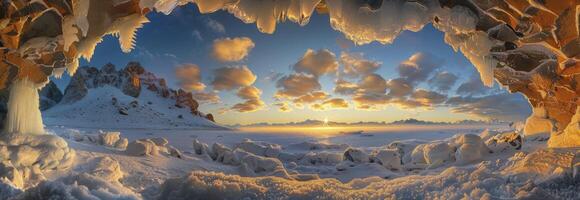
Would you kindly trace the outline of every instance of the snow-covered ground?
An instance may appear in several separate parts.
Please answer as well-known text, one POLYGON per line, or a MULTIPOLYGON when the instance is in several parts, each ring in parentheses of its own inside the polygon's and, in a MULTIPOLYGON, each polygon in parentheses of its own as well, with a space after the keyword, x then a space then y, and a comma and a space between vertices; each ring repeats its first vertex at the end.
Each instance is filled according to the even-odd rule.
POLYGON ((94 127, 127 128, 160 129, 168 128, 175 129, 223 129, 225 128, 213 122, 199 116, 192 115, 189 109, 177 107, 174 99, 167 98, 163 98, 154 92, 147 90, 142 90, 139 97, 135 98, 124 94, 118 89, 111 86, 106 86, 98 88, 90 89, 87 96, 74 103, 61 103, 43 112, 43 119, 45 124, 49 126, 74 124, 75 127, 94 127))
POLYGON ((46 175, 48 181, 23 192, 0 183, 0 197, 19 194, 23 199, 37 199, 41 196, 54 195, 65 198, 73 197, 79 199, 503 199, 508 198, 579 199, 580 182, 578 176, 574 180, 574 163, 578 163, 578 149, 545 149, 545 141, 541 138, 520 138, 509 132, 509 127, 453 126, 404 126, 366 128, 362 127, 336 128, 329 127, 313 128, 220 130, 148 129, 117 129, 69 128, 61 126, 47 126, 47 131, 65 138, 69 146, 76 151, 76 159, 72 169, 55 171, 46 175), (124 137, 129 143, 123 144, 124 137))

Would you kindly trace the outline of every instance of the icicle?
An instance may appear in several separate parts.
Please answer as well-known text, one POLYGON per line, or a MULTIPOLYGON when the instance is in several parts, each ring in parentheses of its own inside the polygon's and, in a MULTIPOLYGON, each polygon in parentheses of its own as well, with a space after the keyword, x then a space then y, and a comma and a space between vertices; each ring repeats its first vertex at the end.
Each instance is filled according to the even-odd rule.
POLYGON ((29 134, 36 135, 45 134, 39 106, 39 98, 38 91, 40 87, 26 78, 24 79, 15 81, 12 85, 10 89, 7 118, 5 124, 5 132, 10 133, 29 134))

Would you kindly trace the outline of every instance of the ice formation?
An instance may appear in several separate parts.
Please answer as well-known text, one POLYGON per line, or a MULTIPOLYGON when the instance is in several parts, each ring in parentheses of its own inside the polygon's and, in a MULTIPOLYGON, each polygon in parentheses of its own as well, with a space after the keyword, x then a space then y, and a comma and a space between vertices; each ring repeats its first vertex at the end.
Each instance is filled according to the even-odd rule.
POLYGON ((8 102, 9 109, 7 115, 4 132, 11 133, 39 135, 44 134, 44 129, 38 101, 39 98, 38 91, 42 86, 35 83, 25 78, 14 82, 10 89, 10 96, 8 102))

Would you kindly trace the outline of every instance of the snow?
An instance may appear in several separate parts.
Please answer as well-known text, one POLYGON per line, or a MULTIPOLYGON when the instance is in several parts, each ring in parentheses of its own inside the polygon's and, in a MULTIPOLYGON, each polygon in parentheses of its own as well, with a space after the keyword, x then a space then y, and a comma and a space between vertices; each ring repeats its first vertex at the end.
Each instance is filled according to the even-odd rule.
POLYGON ((544 150, 545 141, 523 140, 518 134, 503 127, 475 127, 459 129, 452 129, 433 126, 429 129, 368 130, 375 136, 369 137, 341 134, 347 128, 324 130, 320 133, 305 132, 269 133, 252 130, 188 130, 176 129, 154 130, 109 128, 109 130, 48 126, 49 133, 60 134, 77 153, 72 168, 44 173, 47 181, 35 186, 16 187, 7 177, 0 185, 0 195, 26 197, 37 195, 74 197, 78 199, 224 199, 263 198, 280 199, 462 199, 537 197, 541 195, 555 199, 573 199, 579 196, 572 191, 580 189, 573 185, 565 187, 574 173, 574 161, 577 151, 567 149, 555 150, 544 150), (119 132, 119 140, 125 139, 141 147, 137 152, 130 144, 126 150, 103 145, 99 135, 118 135, 114 132, 119 132), (506 149, 494 151, 495 145, 506 149), (510 145, 515 141, 519 142, 514 146, 510 145))
POLYGON ((110 86, 105 86, 98 88, 90 89, 85 97, 78 101, 71 104, 61 103, 47 110, 43 114, 45 124, 51 126, 67 124, 68 125, 73 125, 77 128, 106 127, 110 128, 125 129, 129 128, 152 129, 226 129, 204 118, 192 115, 189 109, 175 107, 175 99, 162 98, 155 93, 145 89, 142 90, 138 98, 135 98, 124 94, 117 88, 110 86), (128 115, 119 114, 120 109, 127 111, 128 115))

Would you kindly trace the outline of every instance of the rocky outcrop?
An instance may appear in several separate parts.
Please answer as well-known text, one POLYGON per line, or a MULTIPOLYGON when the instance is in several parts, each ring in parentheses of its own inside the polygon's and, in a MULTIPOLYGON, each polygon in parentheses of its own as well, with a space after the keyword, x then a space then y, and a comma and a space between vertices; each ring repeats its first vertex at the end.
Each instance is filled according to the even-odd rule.
POLYGON ((57 104, 62 100, 63 96, 63 94, 54 82, 50 81, 46 86, 41 89, 39 93, 40 99, 40 108, 41 110, 45 110, 57 104))
MULTIPOLYGON (((137 62, 129 62, 125 68, 117 70, 114 64, 108 63, 99 69, 92 67, 85 66, 78 69, 76 74, 72 77, 70 82, 65 91, 63 99, 63 103, 73 103, 85 97, 90 89, 108 86, 114 87, 119 89, 126 95, 138 98, 142 89, 146 89, 156 93, 161 97, 171 99, 175 101, 175 106, 179 108, 187 108, 195 116, 203 117, 214 122, 213 115, 203 113, 198 110, 199 106, 198 102, 193 98, 192 93, 181 90, 174 90, 168 87, 165 80, 157 77, 152 73, 147 71, 137 62)), ((127 115, 127 108, 119 107, 119 114, 127 115)), ((116 106, 116 99, 112 99, 112 104, 116 106)))

